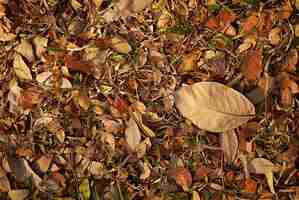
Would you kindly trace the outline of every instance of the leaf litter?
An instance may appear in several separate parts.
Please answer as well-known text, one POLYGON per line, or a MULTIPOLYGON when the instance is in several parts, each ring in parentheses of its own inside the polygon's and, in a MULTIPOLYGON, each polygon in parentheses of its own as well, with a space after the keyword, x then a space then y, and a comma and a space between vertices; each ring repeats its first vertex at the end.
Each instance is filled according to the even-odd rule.
POLYGON ((298 199, 299 194, 298 119, 298 54, 299 21, 297 15, 299 0, 274 1, 160 0, 92 0, 88 1, 78 0, 63 1, 53 0, 35 1, 1 0, 0 5, 0 105, 0 199, 24 200, 29 199, 99 199, 108 200, 151 199, 155 200, 188 199, 298 199))

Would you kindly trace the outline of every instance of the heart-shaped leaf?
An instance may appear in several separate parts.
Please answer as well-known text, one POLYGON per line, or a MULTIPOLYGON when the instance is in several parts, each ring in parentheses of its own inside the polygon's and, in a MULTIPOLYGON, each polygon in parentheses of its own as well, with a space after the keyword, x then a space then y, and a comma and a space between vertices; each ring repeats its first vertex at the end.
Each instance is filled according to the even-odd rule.
POLYGON ((253 104, 243 95, 237 91, 222 84, 215 82, 200 82, 195 84, 183 87, 177 91, 176 98, 176 106, 183 116, 190 120, 201 129, 213 132, 222 132, 231 130, 240 126, 245 123, 255 115, 255 109, 253 104))

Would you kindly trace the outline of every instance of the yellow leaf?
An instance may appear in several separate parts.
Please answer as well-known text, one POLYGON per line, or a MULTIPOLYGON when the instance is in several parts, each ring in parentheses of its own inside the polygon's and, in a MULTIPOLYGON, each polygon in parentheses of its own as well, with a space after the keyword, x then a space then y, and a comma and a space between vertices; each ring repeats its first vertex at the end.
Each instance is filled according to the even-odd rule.
POLYGON ((11 200, 22 200, 26 199, 26 197, 30 194, 28 190, 26 189, 19 189, 15 190, 12 190, 8 192, 8 196, 9 196, 11 200))
POLYGON ((243 95, 237 91, 222 84, 215 82, 200 82, 195 84, 183 87, 177 91, 176 98, 176 106, 183 116, 192 121, 195 125, 204 130, 215 132, 222 132, 231 130, 240 126, 245 123, 255 115, 255 108, 253 104, 243 95))
POLYGON ((24 61, 20 54, 16 54, 16 55, 13 62, 13 67, 16 74, 18 78, 26 80, 32 80, 32 77, 31 72, 29 68, 24 61))
POLYGON ((90 198, 91 194, 89 183, 89 180, 88 179, 84 179, 80 185, 79 188, 80 193, 82 193, 84 200, 88 200, 90 198))
POLYGON ((127 54, 132 50, 132 49, 128 42, 123 39, 120 39, 119 37, 115 37, 111 39, 111 48, 116 51, 120 53, 127 54))

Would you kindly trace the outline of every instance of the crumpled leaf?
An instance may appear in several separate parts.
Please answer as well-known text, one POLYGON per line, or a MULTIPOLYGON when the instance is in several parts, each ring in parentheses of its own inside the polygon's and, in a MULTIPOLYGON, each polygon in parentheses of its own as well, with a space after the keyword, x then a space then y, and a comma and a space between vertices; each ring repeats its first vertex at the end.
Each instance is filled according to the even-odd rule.
POLYGON ((229 130, 231 131, 224 132, 221 136, 221 144, 224 155, 224 158, 225 162, 229 162, 232 163, 235 161, 238 151, 238 146, 239 146, 238 142, 238 138, 236 132, 233 130, 229 130))
POLYGON ((135 120, 131 117, 129 120, 127 127, 125 131, 126 140, 129 146, 132 150, 136 150, 136 148, 139 144, 141 140, 141 133, 135 120))
POLYGON ((19 79, 28 80, 32 80, 32 77, 31 72, 29 68, 25 62, 24 61, 21 55, 20 54, 16 54, 13 62, 13 68, 16 74, 19 79))
POLYGON ((231 130, 240 126, 245 123, 255 115, 255 109, 253 104, 243 95, 237 91, 222 84, 215 82, 200 82, 195 84, 183 87, 177 91, 176 98, 176 106, 183 116, 190 120, 201 129, 213 132, 223 132, 231 130))
POLYGON ((181 167, 178 168, 170 170, 169 175, 175 179, 176 183, 182 187, 184 191, 188 191, 190 186, 191 186, 192 182, 192 177, 190 172, 187 168, 181 167))
POLYGON ((8 196, 9 196, 11 200, 25 200, 28 195, 29 197, 30 192, 26 189, 18 189, 16 190, 12 190, 8 192, 8 196))

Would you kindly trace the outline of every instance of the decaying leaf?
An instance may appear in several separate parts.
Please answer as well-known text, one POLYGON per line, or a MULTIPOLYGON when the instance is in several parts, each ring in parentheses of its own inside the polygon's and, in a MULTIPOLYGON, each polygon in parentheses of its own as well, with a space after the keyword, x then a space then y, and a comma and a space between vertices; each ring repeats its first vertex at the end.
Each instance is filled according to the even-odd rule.
POLYGON ((127 128, 125 132, 126 140, 129 146, 134 151, 139 144, 141 140, 141 133, 136 122, 135 122, 134 118, 131 117, 128 123, 127 128))
POLYGON ((188 191, 190 187, 192 184, 192 177, 190 172, 187 168, 179 167, 180 168, 176 168, 169 171, 169 175, 174 178, 177 184, 182 187, 184 191, 188 191))
POLYGON ((30 69, 24 61, 21 55, 20 54, 16 54, 14 59, 13 64, 14 71, 19 79, 26 80, 32 80, 32 77, 30 69))
POLYGON ((231 88, 219 83, 215 82, 200 82, 195 84, 183 87, 177 91, 176 100, 176 106, 183 116, 190 120, 201 129, 213 132, 223 132, 231 130, 245 123, 255 115, 255 109, 253 104, 244 96, 240 93, 231 88))
POLYGON ((224 155, 224 160, 227 162, 233 163, 235 161, 238 151, 238 138, 236 132, 233 130, 229 130, 231 131, 224 132, 221 136, 221 144, 224 155))
POLYGON ((245 78, 249 81, 255 81, 259 79, 263 70, 262 59, 262 51, 259 49, 255 49, 250 51, 249 51, 245 57, 243 65, 244 74, 245 78))

